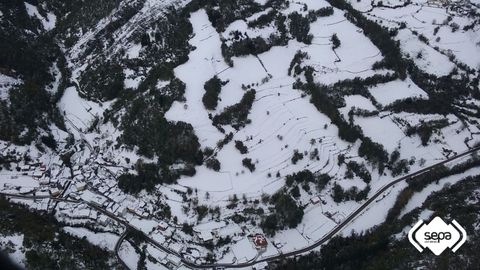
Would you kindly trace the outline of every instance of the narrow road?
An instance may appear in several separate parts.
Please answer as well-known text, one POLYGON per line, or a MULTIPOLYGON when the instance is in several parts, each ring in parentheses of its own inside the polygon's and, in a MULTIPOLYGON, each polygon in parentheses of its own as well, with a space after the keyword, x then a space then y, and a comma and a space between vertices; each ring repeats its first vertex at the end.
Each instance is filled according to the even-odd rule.
POLYGON ((49 199, 54 201, 58 201, 72 203, 82 203, 82 201, 80 201, 69 199, 62 198, 56 197, 49 195, 41 195, 37 196, 33 195, 27 195, 15 194, 0 192, 0 195, 7 197, 20 199, 33 200, 49 199))
MULTIPOLYGON (((268 257, 258 260, 253 260, 248 262, 235 264, 196 264, 182 257, 182 255, 165 247, 146 234, 140 231, 146 241, 168 254, 171 254, 180 258, 183 264, 193 269, 238 268, 242 268, 254 265, 261 262, 270 262, 287 257, 299 255, 310 251, 325 243, 348 225, 353 220, 358 216, 376 199, 392 186, 398 183, 428 172, 447 163, 472 154, 480 149, 480 145, 467 151, 417 171, 394 180, 384 186, 377 191, 366 201, 333 229, 319 240, 309 246, 293 251, 268 257)), ((92 208, 118 222, 126 227, 126 230, 121 237, 122 242, 128 230, 139 231, 125 220, 118 217, 114 214, 106 210, 101 206, 93 202, 89 202, 81 200, 74 200, 48 196, 49 195, 36 196, 2 193, 0 191, 0 195, 14 198, 35 200, 40 199, 50 199, 55 201, 59 201, 73 203, 85 203, 92 208)), ((121 243, 120 238, 115 249, 118 257, 118 249, 121 243)))
POLYGON ((120 236, 115 246, 115 248, 114 250, 118 260, 122 265, 124 268, 130 270, 130 269, 126 263, 124 262, 120 256, 119 251, 121 244, 126 237, 129 231, 127 228, 120 236))

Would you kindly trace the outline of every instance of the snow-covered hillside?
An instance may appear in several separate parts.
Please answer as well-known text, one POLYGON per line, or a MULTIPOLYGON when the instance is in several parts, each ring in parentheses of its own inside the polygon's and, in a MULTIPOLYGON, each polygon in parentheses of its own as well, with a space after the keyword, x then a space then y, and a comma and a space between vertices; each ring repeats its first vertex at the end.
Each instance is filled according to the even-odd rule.
MULTIPOLYGON (((321 249, 316 244, 341 226, 340 234, 360 233, 393 218, 400 218, 419 207, 432 192, 440 190, 438 181, 451 184, 479 173, 476 150, 480 142, 480 37, 479 4, 472 0, 449 3, 443 1, 249 0, 213 1, 194 0, 76 1, 39 0, 0 5, 0 27, 6 33, 0 40, 5 52, 0 52, 0 192, 15 202, 53 215, 67 233, 86 240, 117 256, 128 269, 144 265, 149 269, 189 267, 205 263, 223 267, 233 264, 256 265, 257 270, 287 253, 321 249), (431 167, 441 171, 418 187, 413 181, 431 167), (379 193, 381 189, 404 175, 406 179, 379 193), (367 203, 371 205, 350 221, 350 216, 367 203), (462 159, 455 156, 468 152, 462 159), (398 206, 407 195, 405 204, 398 206)), ((11 255, 27 267, 31 263, 22 251, 11 255)), ((17 247, 24 235, 9 236, 17 247)))

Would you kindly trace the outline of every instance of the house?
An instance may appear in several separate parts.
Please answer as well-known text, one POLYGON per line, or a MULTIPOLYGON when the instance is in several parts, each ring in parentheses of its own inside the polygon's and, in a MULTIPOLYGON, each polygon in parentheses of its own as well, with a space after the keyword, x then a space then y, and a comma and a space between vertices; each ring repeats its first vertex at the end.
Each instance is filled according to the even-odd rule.
POLYGON ((54 188, 50 190, 51 197, 52 196, 56 197, 59 196, 61 192, 60 191, 58 188, 54 188))
POLYGON ((319 197, 320 196, 314 196, 316 197, 312 197, 310 200, 311 203, 315 205, 319 203, 321 201, 319 197))
POLYGON ((164 231, 167 229, 168 229, 168 224, 165 222, 161 221, 161 223, 160 221, 157 227, 159 230, 164 231))
POLYGON ((98 219, 98 223, 102 225, 103 226, 105 226, 109 224, 109 220, 110 221, 108 217, 104 215, 103 215, 98 219))
POLYGON ((256 249, 263 249, 267 247, 268 243, 264 235, 262 234, 256 234, 252 236, 252 241, 254 244, 256 249))
POLYGON ((84 182, 78 182, 80 183, 76 183, 75 186, 77 190, 78 191, 82 191, 86 189, 86 183, 84 182))
POLYGON ((201 231, 199 235, 200 240, 204 242, 205 243, 211 241, 213 241, 213 235, 211 231, 201 231))

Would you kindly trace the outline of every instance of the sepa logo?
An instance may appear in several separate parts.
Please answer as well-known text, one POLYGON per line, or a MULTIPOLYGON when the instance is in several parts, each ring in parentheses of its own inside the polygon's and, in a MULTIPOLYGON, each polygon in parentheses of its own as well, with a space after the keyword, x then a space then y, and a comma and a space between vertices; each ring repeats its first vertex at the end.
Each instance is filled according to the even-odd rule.
POLYGON ((447 224, 439 217, 435 217, 430 223, 426 224, 421 220, 416 223, 410 230, 408 236, 410 242, 421 252, 426 248, 428 248, 437 256, 441 254, 445 249, 449 248, 455 253, 465 242, 467 238, 465 231, 454 219, 451 224, 447 224))

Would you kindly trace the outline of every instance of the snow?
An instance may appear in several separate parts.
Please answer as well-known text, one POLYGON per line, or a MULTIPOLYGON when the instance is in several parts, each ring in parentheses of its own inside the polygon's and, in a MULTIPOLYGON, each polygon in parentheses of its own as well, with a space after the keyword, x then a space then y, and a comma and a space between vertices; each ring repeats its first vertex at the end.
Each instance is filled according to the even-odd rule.
MULTIPOLYGON (((183 103, 175 102, 165 116, 170 120, 191 122, 203 147, 214 146, 224 136, 213 126, 201 101, 203 94, 202 87, 204 82, 220 71, 219 78, 231 80, 222 89, 218 111, 239 101, 244 93, 240 85, 260 82, 270 73, 274 78, 256 87, 257 95, 250 114, 253 122, 234 134, 234 140, 242 140, 250 150, 248 155, 241 155, 231 142, 218 151, 217 156, 221 163, 221 170, 217 173, 203 166, 196 168, 197 172, 194 177, 185 177, 179 180, 179 184, 210 193, 213 201, 223 200, 234 194, 244 193, 250 196, 259 196, 262 192, 273 193, 283 185, 283 179, 268 178, 266 173, 280 171, 284 175, 307 167, 313 170, 320 170, 327 163, 334 164, 333 160, 337 147, 346 148, 346 144, 339 142, 339 146, 330 142, 330 138, 337 135, 336 127, 324 129, 319 127, 331 121, 308 102, 308 98, 301 98, 301 93, 290 88, 295 79, 287 77, 287 68, 298 47, 275 47, 259 56, 269 73, 264 70, 257 58, 253 56, 233 57, 234 68, 227 68, 221 56, 219 37, 211 26, 205 11, 201 10, 192 14, 190 19, 194 28, 195 37, 189 42, 197 48, 189 56, 189 61, 175 69, 175 75, 186 83, 186 103, 189 109, 184 109, 183 103), (305 159, 293 166, 290 161, 294 149, 307 150, 311 148, 310 141, 312 139, 322 138, 324 142, 318 145, 323 154, 319 163, 310 163, 305 159), (256 171, 252 174, 241 167, 241 161, 245 156, 259 161, 256 171), (283 136, 283 141, 276 138, 278 134, 283 136), (287 147, 287 142, 295 142, 287 147), (254 140, 247 140, 251 135, 254 140)), ((300 46, 298 42, 291 42, 294 46, 300 46)), ((320 51, 314 55, 320 57, 320 51)))
POLYGON ((88 101, 80 97, 75 87, 67 87, 64 93, 58 104, 61 113, 63 113, 67 119, 67 126, 73 126, 74 129, 78 128, 85 130, 89 128, 91 123, 96 116, 102 116, 104 109, 112 102, 107 102, 103 103, 103 107, 95 102, 88 101))
POLYGON ((141 219, 137 218, 133 218, 129 221, 131 225, 143 232, 147 234, 151 232, 152 230, 158 226, 158 222, 157 222, 153 220, 141 219))
POLYGON ((100 205, 101 205, 106 202, 106 198, 96 194, 89 190, 86 190, 82 192, 81 197, 83 201, 96 203, 100 205))
POLYGON ((266 0, 254 0, 254 2, 256 2, 261 5, 263 5, 268 1, 266 0))
POLYGON ((55 78, 51 85, 47 86, 46 89, 51 95, 55 95, 57 92, 61 81, 60 81, 62 77, 61 71, 59 70, 57 62, 56 61, 50 69, 50 73, 54 75, 55 78))
POLYGON ((329 6, 329 5, 326 1, 310 0, 298 0, 290 3, 295 4, 303 4, 307 5, 309 11, 310 10, 317 10, 321 8, 329 6))
POLYGON ((213 240, 213 236, 211 232, 209 231, 201 231, 199 236, 201 239, 201 240, 205 242, 213 240))
POLYGON ((354 107, 358 109, 361 109, 369 111, 376 111, 377 109, 372 103, 370 100, 360 95, 349 95, 344 97, 345 103, 345 107, 339 108, 339 110, 342 114, 344 118, 345 119, 349 119, 348 112, 354 107))
POLYGON ((401 80, 397 80, 378 85, 370 88, 369 91, 380 104, 385 105, 391 104, 395 101, 411 97, 412 98, 420 98, 424 99, 428 98, 428 94, 420 88, 409 78, 403 81, 401 80))
MULTIPOLYGON (((210 193, 213 201, 222 200, 235 193, 245 193, 252 196, 258 196, 263 192, 273 193, 283 185, 283 180, 265 176, 270 172, 274 175, 278 169, 284 174, 290 173, 306 167, 313 169, 320 169, 333 157, 336 147, 332 144, 317 146, 326 152, 319 163, 308 164, 306 159, 294 166, 290 165, 291 156, 295 148, 303 151, 311 148, 310 139, 323 138, 327 143, 329 138, 336 135, 336 129, 311 128, 331 122, 328 118, 318 112, 309 102, 307 98, 301 98, 301 93, 290 88, 294 80, 286 75, 286 69, 297 49, 291 47, 286 54, 283 48, 277 47, 259 56, 269 73, 273 75, 273 79, 256 87, 257 96, 250 114, 255 121, 245 127, 234 135, 234 140, 242 140, 249 149, 248 157, 259 161, 253 174, 240 167, 243 157, 232 143, 226 145, 216 154, 221 163, 221 169, 219 173, 210 170, 203 166, 197 168, 197 173, 193 178, 185 177, 179 180, 179 184, 210 193), (283 135, 284 141, 277 139, 276 135, 283 135), (286 147, 287 142, 297 142, 286 147), (253 135, 253 140, 246 139, 253 135)), ((201 101, 203 91, 197 90, 218 71, 222 70, 220 78, 230 80, 220 94, 221 100, 218 111, 224 107, 238 102, 242 95, 241 85, 259 82, 268 75, 255 56, 233 57, 234 67, 224 70, 225 65, 221 59, 220 43, 204 11, 191 14, 191 21, 194 28, 195 37, 189 42, 197 48, 189 56, 189 61, 175 69, 175 75, 186 82, 186 102, 188 109, 184 109, 182 103, 176 102, 166 114, 167 119, 190 122, 193 126, 202 146, 213 146, 224 136, 213 126, 201 101)))
POLYGON ((76 237, 81 238, 86 237, 87 241, 88 241, 94 245, 98 246, 103 249, 114 251, 115 246, 119 238, 120 237, 111 233, 101 233, 103 232, 96 233, 84 228, 72 227, 63 227, 64 231, 76 237))
POLYGON ((129 242, 125 241, 123 241, 118 252, 119 256, 128 267, 130 269, 137 269, 137 264, 140 258, 140 256, 129 242))
MULTIPOLYGON (((475 52, 479 52, 478 42, 480 42, 480 37, 475 30, 464 31, 460 30, 453 32, 450 26, 442 25, 448 17, 452 17, 449 24, 454 22, 458 24, 460 28, 472 22, 472 19, 460 13, 453 12, 449 9, 444 7, 431 5, 426 1, 419 1, 417 5, 412 4, 405 7, 393 9, 385 8, 376 8, 368 13, 373 20, 381 21, 382 24, 397 27, 400 22, 406 23, 407 28, 399 32, 398 40, 404 53, 411 53, 421 51, 425 54, 425 59, 414 60, 428 72, 436 74, 445 74, 452 66, 447 58, 434 51, 439 51, 443 54, 447 55, 452 52, 459 61, 474 69, 478 69, 480 62, 480 54, 475 52), (423 44, 416 40, 413 31, 423 35, 428 38, 430 45, 423 44), (439 27, 438 33, 434 35, 434 27, 439 27), (438 50, 433 49, 438 46, 438 50)), ((352 4, 357 7, 356 1, 352 0, 352 4)), ((358 10, 364 10, 360 6, 358 10)), ((415 55, 411 56, 415 59, 415 55)))
POLYGON ((400 46, 403 52, 408 53, 418 66, 429 73, 434 74, 438 76, 444 76, 449 74, 456 65, 450 61, 446 55, 440 53, 431 47, 427 45, 421 41, 415 36, 411 34, 409 30, 404 29, 399 31, 398 35, 396 37, 400 42, 400 46), (420 53, 422 57, 418 57, 420 53))
POLYGON ((422 210, 419 214, 418 219, 420 220, 429 221, 432 216, 434 212, 434 211, 427 209, 422 210))
POLYGON ((7 247, 10 248, 8 249, 13 248, 13 253, 9 253, 7 254, 12 261, 20 266, 25 267, 25 255, 23 249, 23 242, 24 236, 20 234, 14 234, 12 235, 2 235, 0 239, 0 248, 4 253, 7 249, 7 247))
MULTIPOLYGON (((396 200, 398 195, 408 184, 406 182, 397 183, 386 192, 378 197, 366 210, 358 216, 349 224, 342 229, 341 234, 345 235, 349 235, 353 232, 360 233, 365 231, 380 223, 384 222, 387 215, 388 211, 394 204, 396 200)), ((369 194, 374 194, 376 190, 374 190, 369 194)))
POLYGON ((218 222, 216 221, 208 221, 210 222, 203 223, 195 226, 194 229, 196 231, 210 231, 224 227, 226 225, 225 221, 218 222))
POLYGON ((365 135, 372 139, 373 142, 381 143, 385 147, 388 152, 395 150, 399 143, 403 139, 409 139, 397 125, 388 117, 380 117, 370 117, 366 118, 358 117, 355 118, 355 122, 361 127, 365 135))
POLYGON ((3 171, 0 171, 0 187, 12 186, 19 187, 25 187, 34 188, 39 186, 39 183, 33 177, 19 174, 15 174, 5 173, 4 174, 5 170, 1 170, 3 171))
MULTIPOLYGON (((102 150, 98 159, 93 161, 96 177, 89 163, 96 150, 77 148, 71 160, 75 165, 84 164, 82 169, 75 170, 76 178, 88 181, 90 190, 72 196, 105 205, 105 209, 116 213, 132 225, 170 249, 201 261, 209 251, 197 243, 199 235, 206 239, 232 237, 232 243, 213 250, 221 262, 243 262, 300 249, 319 240, 363 203, 352 201, 334 203, 331 194, 331 187, 335 182, 345 188, 356 187, 362 189, 367 186, 360 178, 344 179, 345 167, 337 164, 337 157, 341 152, 350 160, 365 162, 357 153, 360 142, 348 143, 339 139, 337 127, 309 101, 310 97, 291 87, 296 79, 287 74, 288 66, 297 51, 307 52, 309 56, 301 65, 314 67, 314 81, 326 85, 357 77, 362 78, 393 72, 389 70, 372 70, 372 65, 384 57, 360 29, 347 20, 341 10, 336 9, 332 16, 318 18, 309 29, 314 38, 310 46, 292 39, 284 46, 277 46, 264 53, 232 58, 233 68, 225 64, 221 51, 221 38, 228 38, 231 31, 247 32, 250 37, 260 36, 266 38, 277 30, 271 25, 257 29, 248 28, 246 23, 269 11, 264 10, 247 18, 233 22, 223 33, 216 33, 203 9, 190 15, 193 32, 189 43, 196 48, 190 52, 188 61, 174 69, 175 76, 186 83, 185 102, 175 102, 164 116, 170 121, 184 121, 192 125, 202 147, 213 147, 222 167, 218 173, 203 166, 196 166, 196 176, 180 178, 177 185, 158 185, 154 195, 143 191, 137 196, 127 196, 120 191, 114 178, 124 171, 133 171, 133 165, 140 157, 133 151, 106 145, 107 140, 115 142, 121 132, 110 123, 99 125, 100 132, 84 133, 96 116, 100 117, 111 104, 91 102, 81 97, 82 88, 68 87, 57 106, 67 119, 67 129, 77 137, 102 150), (266 250, 257 251, 246 235, 261 231, 256 225, 230 223, 229 218, 249 205, 240 204, 234 209, 227 208, 228 200, 235 194, 253 201, 264 193, 272 194, 284 187, 284 176, 304 169, 329 174, 334 178, 321 193, 313 188, 309 193, 302 190, 298 203, 305 207, 303 220, 296 228, 282 230, 269 239, 266 250), (256 97, 248 117, 253 121, 238 131, 227 125, 222 127, 248 148, 248 154, 240 154, 232 141, 221 148, 216 143, 226 136, 211 125, 209 114, 215 115, 239 101, 245 93, 241 85, 248 85, 256 90, 256 97), (222 89, 218 106, 214 111, 207 111, 202 104, 203 84, 215 75, 228 82, 222 89), (195 211, 185 205, 184 198, 187 188, 196 189, 194 194, 186 196, 188 201, 198 199, 198 205, 221 208, 220 218, 207 217, 198 222, 195 211), (178 223, 148 217, 162 203, 167 203, 178 223), (191 237, 180 232, 178 225, 184 222, 192 224, 196 233, 191 237), (253 173, 241 165, 243 158, 252 158, 257 169, 253 173), (295 149, 307 154, 296 164, 292 164, 291 157, 295 149), (341 46, 333 51, 330 40, 334 33, 340 38, 341 46), (310 160, 308 154, 315 149, 319 151, 319 160, 310 160), (170 224, 165 232, 158 229, 158 224, 170 224), (127 206, 139 214, 123 213, 127 206), (317 198, 322 202, 312 205, 309 198, 317 198), (113 175, 106 176, 101 167, 107 168, 113 175), (93 190, 101 191, 106 196, 98 196, 93 190), (109 158, 114 164, 102 166, 109 158), (128 164, 123 160, 127 157, 132 161, 128 164), (107 196, 116 202, 106 202, 107 196)), ((473 126, 464 127, 455 115, 423 115, 382 111, 381 107, 409 97, 429 98, 425 92, 408 78, 377 85, 368 89, 374 98, 357 95, 345 95, 345 106, 338 111, 347 119, 349 110, 354 107, 380 113, 369 117, 356 116, 352 119, 372 141, 382 144, 388 152, 399 149, 402 158, 426 158, 426 166, 446 157, 445 150, 461 152, 476 142, 479 129, 473 126), (422 121, 436 120, 447 118, 451 125, 432 135, 431 145, 422 146, 417 135, 405 136, 406 125, 416 125, 422 121), (465 137, 473 139, 464 144, 465 137)), ((398 27, 398 22, 405 21, 407 26, 394 37, 400 44, 402 52, 429 74, 446 75, 455 67, 447 55, 459 53, 459 62, 465 61, 465 51, 473 55, 466 63, 473 66, 477 60, 475 42, 478 38, 474 31, 451 33, 448 26, 442 26, 439 31, 440 41, 434 41, 432 19, 443 20, 447 16, 444 10, 411 5, 400 9, 376 8, 364 14, 388 27, 398 27), (427 36, 431 45, 419 41, 413 30, 427 36)), ((103 53, 109 57, 119 51, 126 63, 137 62, 142 56, 142 45, 133 42, 132 33, 150 31, 149 23, 164 15, 163 9, 173 1, 146 0, 142 9, 112 34, 112 43, 103 53)), ((343 234, 364 231, 384 221, 387 212, 406 183, 400 183, 391 188, 343 230, 343 234)), ((93 28, 81 34, 79 42, 68 51, 67 61, 71 70, 73 83, 96 55, 83 56, 86 46, 119 13, 115 10, 93 28)), ((117 222, 105 222, 105 217, 83 204, 69 208, 63 202, 55 217, 76 225, 94 221, 117 232, 117 222)), ((111 251, 119 237, 111 233, 95 233, 84 228, 64 227, 66 231, 111 251)), ((7 184, 9 192, 26 192, 39 186, 29 175, 11 179, 12 173, 0 173, 0 186, 7 184)), ((136 89, 150 69, 126 66, 124 70, 126 88, 136 89)), ((300 0, 291 3, 284 16, 296 10, 303 14, 304 2, 310 11, 329 5, 326 1, 300 0)), ((365 163, 372 174, 371 194, 393 179, 388 170, 382 175, 365 163)), ((430 193, 443 186, 444 182, 426 187, 425 193, 418 193, 406 208, 406 212, 420 205, 430 193)), ((122 244, 121 255, 131 268, 136 268, 138 256, 130 243, 122 244)), ((11 86, 22 81, 0 74, 0 98, 6 98, 11 86)), ((56 64, 50 69, 56 80, 48 91, 55 92, 61 78, 56 64)), ((156 259, 165 259, 167 254, 147 244, 147 251, 156 259)), ((353 7, 365 11, 370 8, 372 2, 351 0, 353 7)), ((14 199, 38 209, 47 209, 49 200, 35 203, 14 199)), ((32 17, 40 16, 37 7, 25 4, 32 17)), ((159 80, 155 86, 159 91, 170 82, 159 80)), ((69 177, 65 171, 57 171, 58 175, 50 180, 69 177)), ((157 263, 147 260, 148 268, 164 268, 157 263)), ((453 20, 463 26, 467 20, 453 15, 453 20)), ((57 137, 64 140, 68 133, 56 131, 57 137)), ((419 169, 421 165, 417 162, 411 166, 411 172, 419 169)), ((385 0, 385 4, 399 4, 398 0, 385 0)), ((49 163, 61 161, 41 158, 49 163)), ((48 195, 48 190, 36 194, 48 195)), ((43 23, 52 21, 42 17, 43 23)), ((156 162, 154 157, 145 162, 156 162)))
MULTIPOLYGON (((336 226, 336 223, 332 220, 325 216, 321 205, 319 205, 309 209, 307 208, 301 223, 294 230, 298 231, 310 244, 320 239, 327 233, 336 226)), ((281 236, 279 237, 275 237, 276 242, 281 240, 281 236)))
POLYGON ((142 45, 140 44, 134 44, 128 49, 127 54, 128 58, 131 59, 138 58, 140 53, 141 48, 142 50, 142 45))
POLYGON ((235 255, 236 261, 238 263, 243 262, 247 262, 251 260, 257 256, 257 252, 253 245, 248 238, 243 238, 243 239, 239 241, 231 247, 232 250, 235 255))
POLYGON ((8 99, 9 95, 9 90, 14 86, 19 85, 22 81, 6 75, 0 73, 0 100, 3 100, 8 99))
POLYGON ((48 31, 53 29, 55 27, 56 21, 56 16, 52 13, 51 12, 47 13, 47 17, 43 17, 39 12, 36 6, 30 4, 24 1, 27 12, 30 17, 36 17, 42 24, 44 28, 44 29, 48 31))
POLYGON ((168 120, 189 122, 194 126, 196 134, 203 145, 212 147, 223 137, 216 128, 212 126, 208 114, 205 110, 201 101, 204 91, 198 86, 203 86, 206 81, 210 79, 219 71, 227 67, 223 60, 220 48, 221 44, 219 35, 208 21, 208 17, 204 9, 191 14, 190 19, 195 35, 189 42, 197 48, 189 54, 189 61, 185 64, 178 67, 174 70, 176 76, 186 84, 185 96, 188 109, 185 109, 181 102, 176 101, 165 115, 168 120))
POLYGON ((273 239, 278 248, 280 246, 279 250, 284 253, 285 252, 292 251, 307 246, 309 243, 308 239, 298 230, 302 227, 298 227, 297 229, 281 231, 277 233, 273 239))
POLYGON ((355 107, 361 109, 372 111, 376 111, 376 108, 369 99, 366 98, 360 95, 349 95, 344 97, 346 105, 346 108, 350 108, 355 107))
POLYGON ((443 178, 436 183, 431 184, 426 187, 421 191, 414 194, 402 211, 400 217, 408 213, 418 207, 422 206, 425 201, 429 195, 442 189, 447 185, 452 185, 464 179, 469 176, 476 176, 480 174, 480 168, 472 168, 462 173, 443 178))
POLYGON ((371 76, 379 72, 371 70, 372 65, 376 62, 382 60, 381 53, 361 31, 361 30, 344 18, 344 12, 335 8, 332 16, 319 18, 317 21, 311 24, 310 32, 314 37, 311 45, 301 50, 307 52, 311 56, 310 60, 304 62, 311 65, 318 71, 316 80, 322 83, 327 84, 334 83, 339 80, 350 78, 353 76, 364 77, 371 76), (336 34, 342 44, 334 52, 331 48, 331 44, 330 39, 333 34, 336 34))
POLYGON ((125 77, 124 84, 125 88, 130 88, 134 89, 138 88, 139 85, 143 78, 143 76, 136 76, 133 70, 129 69, 125 69, 124 71, 125 77))
MULTIPOLYGON (((252 38, 261 37, 265 39, 268 39, 270 35, 276 33, 276 28, 272 25, 267 25, 261 28, 249 28, 247 24, 246 20, 237 20, 230 24, 226 30, 224 32, 222 36, 226 38, 231 37, 229 34, 234 31, 240 31, 240 32, 245 34, 249 37, 252 38)), ((227 41, 227 45, 231 45, 231 41, 227 41)), ((251 17, 256 17, 257 13, 251 17)))

